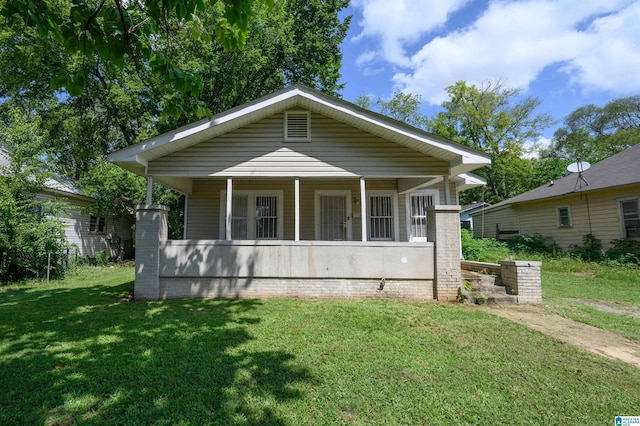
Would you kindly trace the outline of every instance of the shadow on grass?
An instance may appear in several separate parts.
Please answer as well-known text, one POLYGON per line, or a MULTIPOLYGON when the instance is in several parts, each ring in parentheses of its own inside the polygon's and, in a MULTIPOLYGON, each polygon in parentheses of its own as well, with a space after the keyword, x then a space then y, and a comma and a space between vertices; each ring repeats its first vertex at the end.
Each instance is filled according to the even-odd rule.
POLYGON ((312 380, 307 369, 298 367, 292 354, 263 347, 250 333, 251 326, 261 321, 254 312, 262 302, 255 300, 186 300, 166 302, 126 302, 133 287, 133 281, 118 285, 38 290, 17 288, 0 294, 0 424, 72 424, 77 422, 91 424, 118 423, 203 424, 285 424, 278 414, 277 404, 302 397, 298 385, 312 380))

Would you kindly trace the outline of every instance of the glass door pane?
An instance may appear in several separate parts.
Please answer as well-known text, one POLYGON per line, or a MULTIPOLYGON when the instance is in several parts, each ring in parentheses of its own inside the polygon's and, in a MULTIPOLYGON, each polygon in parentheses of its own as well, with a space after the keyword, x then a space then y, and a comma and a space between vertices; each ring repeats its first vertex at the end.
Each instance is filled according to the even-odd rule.
POLYGON ((340 241, 347 240, 347 197, 343 195, 319 195, 319 226, 320 231, 319 239, 329 241, 340 241))

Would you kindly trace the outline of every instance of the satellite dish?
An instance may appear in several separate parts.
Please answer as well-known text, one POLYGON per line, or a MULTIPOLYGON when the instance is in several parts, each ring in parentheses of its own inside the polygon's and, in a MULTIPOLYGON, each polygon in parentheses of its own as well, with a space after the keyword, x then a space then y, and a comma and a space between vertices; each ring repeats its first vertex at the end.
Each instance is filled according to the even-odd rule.
POLYGON ((569 165, 568 164, 567 170, 572 173, 577 173, 575 172, 581 173, 590 168, 590 163, 583 161, 578 160, 578 161, 569 165))

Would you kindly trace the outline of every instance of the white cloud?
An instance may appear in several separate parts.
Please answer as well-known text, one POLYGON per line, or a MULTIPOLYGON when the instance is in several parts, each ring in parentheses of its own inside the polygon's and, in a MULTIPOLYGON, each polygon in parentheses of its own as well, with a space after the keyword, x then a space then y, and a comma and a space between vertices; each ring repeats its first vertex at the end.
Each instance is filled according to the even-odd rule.
POLYGON ((562 69, 570 75, 572 82, 582 87, 584 91, 603 90, 618 93, 626 93, 640 91, 640 24, 640 2, 636 2, 618 13, 594 20, 587 31, 589 40, 589 47, 579 53, 562 69))
POLYGON ((601 90, 624 93, 640 90, 640 82, 637 72, 640 66, 640 2, 629 0, 554 1, 550 0, 492 1, 477 20, 460 30, 425 39, 424 34, 445 24, 450 14, 466 5, 466 1, 439 2, 435 1, 422 2, 425 7, 407 7, 407 0, 392 9, 387 1, 375 0, 355 0, 355 6, 363 9, 362 31, 357 39, 368 37, 377 43, 379 55, 368 52, 366 57, 361 57, 359 65, 383 59, 401 68, 394 76, 395 88, 422 95, 427 102, 438 104, 447 99, 444 88, 461 79, 474 84, 486 79, 504 78, 510 86, 527 88, 546 67, 555 65, 568 74, 572 83, 584 91, 601 90), (421 25, 414 16, 431 13, 430 19, 421 25), (407 54, 407 50, 422 40, 415 52, 407 54))
MULTIPOLYGON (((358 23, 362 28, 360 34, 353 39, 357 40, 366 37, 371 37, 379 43, 382 56, 387 61, 397 65, 410 66, 410 58, 406 55, 404 44, 408 44, 418 41, 425 34, 446 23, 449 15, 467 4, 471 0, 452 0, 448 1, 436 0, 354 0, 351 5, 362 10, 362 20, 358 23)), ((357 59, 361 62, 362 58, 357 59)))

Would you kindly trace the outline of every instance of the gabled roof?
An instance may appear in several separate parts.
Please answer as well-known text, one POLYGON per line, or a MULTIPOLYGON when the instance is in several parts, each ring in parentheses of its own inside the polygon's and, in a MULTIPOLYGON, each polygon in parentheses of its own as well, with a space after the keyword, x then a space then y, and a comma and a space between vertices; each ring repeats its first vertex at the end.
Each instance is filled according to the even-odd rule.
POLYGON ((557 181, 539 187, 493 205, 484 212, 492 211, 509 205, 563 196, 574 193, 587 192, 640 183, 640 143, 593 165, 581 174, 582 180, 578 173, 573 173, 557 181))
POLYGON ((418 129, 303 85, 297 84, 216 115, 210 119, 204 119, 120 150, 108 155, 109 161, 138 174, 145 175, 146 167, 150 161, 224 134, 286 110, 298 107, 307 109, 333 119, 449 163, 452 175, 459 175, 490 164, 489 156, 476 150, 418 129))

